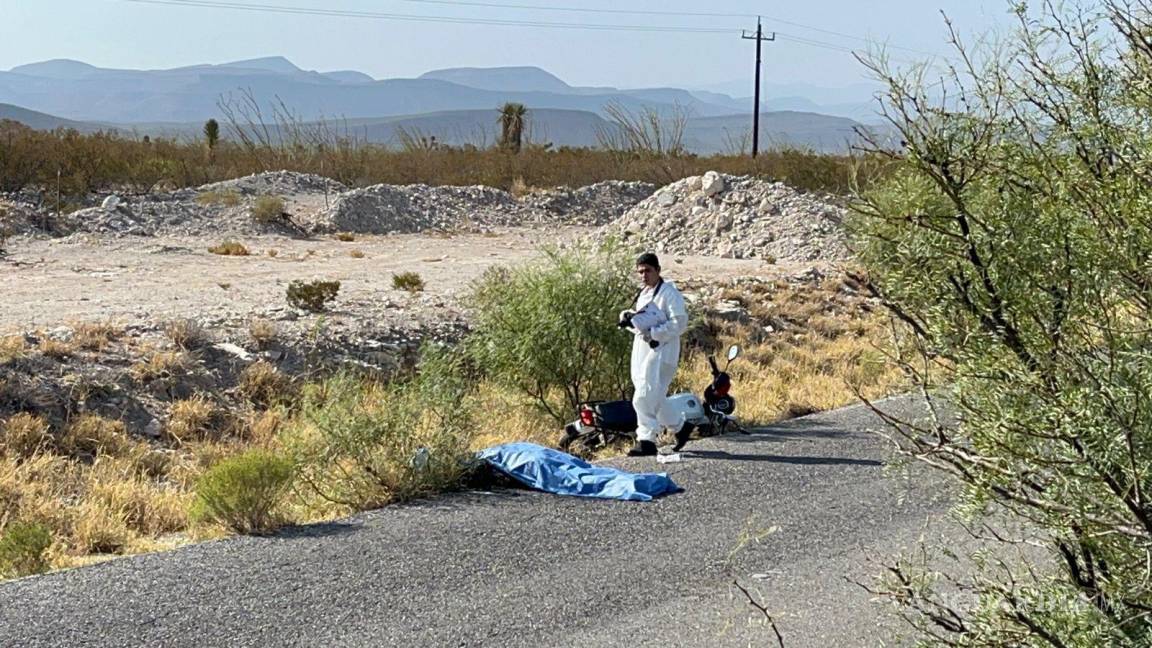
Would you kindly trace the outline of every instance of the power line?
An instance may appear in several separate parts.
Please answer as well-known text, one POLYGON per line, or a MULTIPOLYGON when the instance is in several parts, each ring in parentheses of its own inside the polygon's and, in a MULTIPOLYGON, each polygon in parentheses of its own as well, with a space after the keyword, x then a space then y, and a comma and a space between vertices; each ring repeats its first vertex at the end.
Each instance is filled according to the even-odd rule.
POLYGON ((216 0, 124 0, 132 3, 205 8, 230 9, 266 13, 276 13, 376 19, 397 21, 532 27, 619 31, 668 32, 708 34, 733 34, 735 29, 679 27, 673 26, 627 25, 592 23, 573 23, 500 19, 468 18, 339 10, 220 1, 216 0))
MULTIPOLYGON (((542 11, 587 13, 594 14, 639 15, 685 17, 761 18, 770 22, 778 23, 829 35, 870 43, 877 43, 876 39, 840 32, 763 14, 739 13, 692 12, 657 10, 611 9, 578 7, 563 7, 508 3, 485 2, 469 0, 396 0, 401 2, 438 5, 520 9, 542 11)), ((924 50, 888 44, 888 48, 933 56, 937 54, 924 50)))

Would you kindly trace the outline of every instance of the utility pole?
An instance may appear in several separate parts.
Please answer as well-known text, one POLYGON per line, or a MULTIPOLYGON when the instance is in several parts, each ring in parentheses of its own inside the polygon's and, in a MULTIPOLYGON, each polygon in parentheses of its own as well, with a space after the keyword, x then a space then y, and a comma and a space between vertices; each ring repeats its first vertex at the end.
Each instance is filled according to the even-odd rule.
POLYGON ((761 44, 766 41, 774 41, 776 37, 775 31, 768 37, 764 36, 761 24, 761 19, 758 15, 757 28, 755 34, 749 35, 746 31, 742 32, 742 39, 756 40, 755 83, 753 117, 752 148, 752 158, 758 157, 759 129, 761 74, 761 44))

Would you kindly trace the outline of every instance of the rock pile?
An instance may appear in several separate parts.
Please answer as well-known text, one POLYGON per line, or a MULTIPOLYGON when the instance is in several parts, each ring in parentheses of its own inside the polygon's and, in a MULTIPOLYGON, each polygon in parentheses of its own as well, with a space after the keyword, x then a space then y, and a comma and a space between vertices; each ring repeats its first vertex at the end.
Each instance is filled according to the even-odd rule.
POLYGON ((409 233, 448 228, 522 224, 540 217, 536 210, 522 205, 509 193, 485 186, 456 187, 452 186, 435 187, 418 184, 405 186, 378 185, 348 192, 338 197, 334 205, 319 216, 317 229, 321 231, 343 231, 374 234, 409 233))
POLYGON ((662 188, 597 233, 600 239, 613 236, 665 253, 740 258, 758 258, 789 262, 837 261, 847 257, 842 224, 845 214, 844 209, 814 196, 801 193, 779 182, 768 182, 745 176, 732 176, 709 172, 703 176, 689 177, 662 188))
POLYGON ((560 222, 584 225, 604 225, 617 219, 629 209, 651 195, 657 187, 651 183, 618 181, 604 181, 576 189, 563 188, 543 191, 530 194, 521 199, 522 203, 554 215, 560 222))

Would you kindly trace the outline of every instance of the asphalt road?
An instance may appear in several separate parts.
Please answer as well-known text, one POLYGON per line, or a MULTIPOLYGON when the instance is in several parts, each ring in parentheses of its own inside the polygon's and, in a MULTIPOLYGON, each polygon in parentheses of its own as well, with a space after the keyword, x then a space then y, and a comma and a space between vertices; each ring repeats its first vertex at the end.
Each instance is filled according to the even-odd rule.
MULTIPOLYGON (((880 426, 864 408, 855 407, 758 430, 753 436, 703 440, 689 445, 682 463, 662 465, 686 491, 651 503, 600 501, 519 491, 463 494, 366 513, 338 523, 294 528, 272 538, 237 538, 0 584, 0 646, 453 646, 776 646, 776 639, 731 581, 738 579, 771 611, 788 646, 891 646, 896 623, 854 581, 881 571, 874 562, 914 545, 926 522, 940 517, 949 504, 940 483, 922 471, 897 480, 883 469, 889 448, 865 429, 880 426)), ((655 460, 649 458, 616 461, 629 471, 659 470, 655 460)))

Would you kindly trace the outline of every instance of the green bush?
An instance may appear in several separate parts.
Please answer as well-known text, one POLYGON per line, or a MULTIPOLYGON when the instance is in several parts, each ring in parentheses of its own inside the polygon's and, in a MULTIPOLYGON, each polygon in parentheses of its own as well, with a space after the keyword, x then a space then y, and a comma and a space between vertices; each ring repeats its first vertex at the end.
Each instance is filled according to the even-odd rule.
POLYGON ((8 527, 0 539, 0 577, 10 578, 42 573, 48 570, 46 553, 52 542, 51 532, 42 525, 34 523, 14 523, 8 527))
POLYGON ((388 383, 344 372, 304 389, 299 426, 289 434, 289 441, 297 455, 303 480, 324 498, 359 510, 456 488, 468 468, 471 455, 469 442, 473 429, 470 382, 460 355, 449 351, 426 348, 415 376, 388 383))
POLYGON ((198 481, 192 515, 196 521, 220 523, 239 533, 246 534, 265 534, 276 530, 284 522, 277 511, 292 482, 294 471, 291 459, 263 450, 252 450, 224 460, 206 471, 198 481))
POLYGON ((408 291, 413 293, 423 291, 425 284, 420 275, 415 272, 409 271, 393 275, 392 284, 395 289, 408 291))
POLYGON ((615 326, 619 311, 627 307, 637 288, 631 279, 632 259, 611 246, 598 250, 583 248, 546 250, 543 260, 514 268, 498 267, 488 270, 479 281, 469 301, 475 313, 468 349, 476 365, 495 381, 520 393, 558 424, 568 420, 579 403, 592 399, 625 398, 630 390, 629 363, 632 337, 615 326))
POLYGON ((262 224, 268 224, 278 222, 285 210, 285 204, 283 200, 278 197, 272 196, 261 196, 256 201, 251 210, 252 219, 257 223, 262 224))
POLYGON ((865 193, 852 225, 866 284, 904 326, 895 358, 934 408, 889 429, 905 453, 953 476, 959 483, 966 526, 982 539, 970 561, 896 563, 879 586, 934 646, 1152 646, 1152 508, 1147 495, 1152 489, 1152 282, 1149 278, 1152 240, 1147 207, 1152 204, 1152 134, 1147 117, 1152 111, 1151 17, 1144 2, 1118 0, 1112 3, 1017 5, 1022 34, 992 51, 966 52, 952 77, 924 88, 918 76, 889 71, 881 60, 873 66, 888 83, 886 107, 902 149, 889 179, 865 193), (962 91, 959 102, 941 100, 940 87, 962 91))
POLYGON ((307 282, 297 280, 290 283, 286 291, 287 302, 293 307, 311 312, 322 312, 327 309, 327 304, 335 299, 342 284, 338 281, 327 281, 319 280, 307 282))

